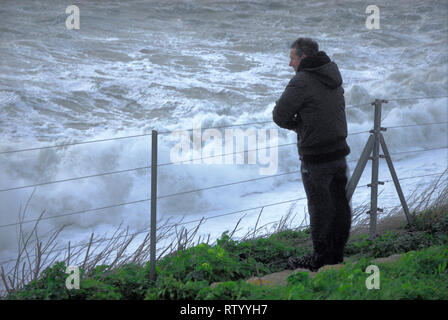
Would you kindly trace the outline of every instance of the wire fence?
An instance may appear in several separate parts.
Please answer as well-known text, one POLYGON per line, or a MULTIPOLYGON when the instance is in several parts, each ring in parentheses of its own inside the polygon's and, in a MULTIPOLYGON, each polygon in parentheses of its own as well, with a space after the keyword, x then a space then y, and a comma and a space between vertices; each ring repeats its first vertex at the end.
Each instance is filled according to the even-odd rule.
MULTIPOLYGON (((15 190, 35 187, 58 183, 72 181, 87 179, 97 177, 122 173, 143 170, 151 169, 151 166, 144 166, 142 167, 132 168, 89 175, 64 179, 57 180, 38 183, 27 185, 8 188, 0 189, 0 192, 12 191, 15 190)), ((274 146, 270 146, 266 147, 234 152, 215 155, 204 157, 196 158, 174 162, 163 163, 156 165, 159 167, 171 165, 176 165, 182 163, 189 163, 198 160, 208 159, 218 157, 237 154, 242 153, 246 153, 266 149, 276 148, 280 147, 296 145, 298 144, 295 142, 291 143, 274 146)), ((448 124, 448 122, 434 122, 432 123, 427 123, 386 127, 389 129, 408 127, 433 125, 448 124)), ((368 133, 371 131, 367 130, 366 131, 362 131, 348 134, 349 136, 364 133, 368 133)), ((26 151, 26 149, 25 149, 16 152, 26 151)), ((425 149, 428 150, 435 150, 433 149, 425 149)), ((31 150, 37 150, 36 148, 31 150)))
MULTIPOLYGON (((15 223, 0 225, 0 229, 38 221, 43 220, 53 219, 103 210, 141 203, 150 201, 152 198, 146 198, 133 201, 125 202, 94 208, 73 211, 55 215, 31 219, 15 223)), ((142 170, 146 170, 151 169, 151 166, 145 166, 134 168, 126 169, 95 174, 56 180, 37 183, 0 189, 0 193, 16 190, 30 188, 34 188, 46 185, 86 179, 142 170)), ((62 144, 32 148, 19 149, 0 152, 1 155, 63 147, 127 139, 152 136, 150 132, 149 134, 143 134, 120 137, 62 144)), ((198 189, 179 192, 156 197, 160 199, 224 187, 266 179, 300 173, 300 170, 293 171, 271 175, 265 177, 249 179, 223 184, 210 186, 198 189)), ((236 152, 227 153, 177 162, 170 162, 157 164, 157 167, 172 165, 191 161, 249 152, 264 149, 283 147, 297 145, 297 142, 236 152)), ((302 197, 274 203, 270 203, 260 206, 238 210, 204 218, 206 220, 227 216, 249 211, 306 199, 306 197, 302 197)), ((206 128, 202 129, 218 129, 242 126, 265 124, 274 122, 272 120, 268 121, 255 122, 206 128)), ((404 128, 410 127, 447 124, 448 122, 433 122, 431 123, 425 123, 401 125, 387 127, 387 129, 404 128)), ((442 147, 391 153, 389 154, 394 155, 423 152, 434 150, 448 149, 448 145, 442 147)), ((432 99, 447 98, 448 96, 441 97, 429 97, 407 98, 390 99, 387 101, 397 101, 417 99, 432 99)), ((401 178, 399 181, 437 175, 443 174, 437 173, 401 178)), ((202 221, 200 219, 165 226, 167 227, 178 226, 202 221)), ((347 106, 346 109, 356 108, 362 106, 369 106, 373 103, 364 103, 362 104, 347 106)), ((179 130, 160 132, 157 134, 168 134, 180 131, 192 131, 193 129, 188 130, 179 130)), ((370 130, 351 133, 348 135, 353 135, 372 132, 370 130)), ((136 235, 148 232, 148 228, 133 234, 136 235)), ((12 259, 0 262, 1 265, 15 260, 12 259)), ((393 180, 385 180, 382 182, 390 182, 393 180)), ((359 161, 357 160, 348 160, 348 162, 359 161)), ((358 187, 368 186, 367 184, 358 187)), ((87 244, 78 244, 81 246, 87 244)))
MULTIPOLYGON (((45 220, 58 218, 87 213, 90 212, 108 209, 146 202, 150 202, 151 198, 145 198, 137 200, 126 202, 94 208, 86 209, 64 213, 50 216, 27 220, 20 222, 1 225, 0 224, 0 228, 15 226, 21 224, 36 222, 39 220, 45 220)), ((198 189, 191 190, 159 196, 158 195, 157 199, 161 199, 166 198, 192 193, 234 185, 239 184, 278 177, 292 174, 296 174, 300 173, 300 169, 288 172, 257 178, 249 179, 237 181, 225 184, 215 185, 198 189)), ((448 149, 448 145, 447 147, 435 148, 431 148, 423 150, 416 150, 392 153, 391 155, 407 154, 411 153, 431 151, 437 150, 448 149)), ((348 163, 357 161, 357 159, 347 161, 348 163)), ((424 177, 422 176, 415 176, 418 177, 424 177)), ((62 180, 65 181, 70 181, 68 180, 62 180)), ((399 180, 403 180, 403 178, 399 180)))
MULTIPOLYGON (((307 200, 306 196, 273 203, 268 203, 263 205, 231 211, 211 216, 203 217, 201 219, 197 219, 171 224, 165 224, 161 227, 163 228, 177 227, 193 223, 197 223, 200 222, 237 214, 254 210, 263 209, 267 207, 296 202, 300 200, 307 200)), ((134 232, 134 233, 96 240, 90 243, 79 243, 71 247, 72 248, 82 247, 91 244, 96 244, 126 237, 134 236, 147 233, 151 230, 147 227, 140 231, 134 232)), ((25 223, 35 222, 42 220, 56 218, 74 214, 84 213, 86 212, 110 208, 116 206, 109 206, 105 207, 92 209, 61 215, 30 220, 20 222, 1 226, 0 227, 5 227, 19 225, 25 223)), ((440 176, 445 172, 439 172, 437 173, 427 174, 401 178, 400 181, 433 176, 440 176)), ((16 258, 10 258, 6 260, 0 261, 0 265, 15 261, 16 261, 16 258)), ((65 246, 52 252, 58 252, 66 250, 65 246)), ((137 202, 150 201, 147 199, 128 203, 126 204, 132 204, 137 202)), ((385 183, 394 181, 391 178, 386 180, 381 180, 385 183)), ((359 185, 358 188, 370 186, 368 183, 363 185, 359 185)), ((29 255, 29 257, 35 257, 35 255, 29 255)), ((158 221, 158 224, 162 222, 164 221, 158 221)))

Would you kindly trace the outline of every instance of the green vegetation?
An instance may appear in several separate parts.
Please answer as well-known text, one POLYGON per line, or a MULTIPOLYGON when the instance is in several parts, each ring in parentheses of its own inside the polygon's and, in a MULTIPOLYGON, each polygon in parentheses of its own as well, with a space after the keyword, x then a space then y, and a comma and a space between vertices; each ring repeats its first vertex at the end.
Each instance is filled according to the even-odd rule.
POLYGON ((98 266, 88 274, 81 270, 80 290, 66 290, 65 283, 67 276, 65 263, 60 262, 45 270, 38 279, 31 282, 21 289, 10 293, 5 299, 448 299, 448 211, 444 210, 429 210, 413 215, 415 225, 412 230, 404 226, 387 231, 371 241, 364 235, 353 236, 346 247, 345 256, 350 256, 341 270, 327 270, 317 273, 313 279, 305 272, 292 273, 287 279, 287 286, 262 286, 246 283, 245 280, 253 276, 261 276, 286 269, 287 258, 292 255, 300 255, 312 251, 309 230, 295 231, 288 230, 273 234, 268 237, 237 242, 229 238, 228 234, 224 233, 214 246, 202 244, 166 256, 157 263, 157 280, 154 284, 149 281, 149 263, 143 266, 128 264, 109 271, 107 266, 98 266), (373 258, 385 257, 399 252, 403 256, 397 261, 385 263, 375 263, 380 268, 380 290, 366 290, 366 279, 371 274, 365 273, 373 258), (221 282, 213 286, 209 286, 216 282, 221 282))
POLYGON ((315 278, 310 278, 308 272, 297 272, 292 274, 287 278, 288 284, 284 287, 280 286, 272 287, 254 285, 241 281, 230 281, 219 284, 214 288, 204 288, 194 297, 198 299, 345 299, 448 299, 448 271, 447 267, 448 255, 448 245, 433 247, 417 252, 407 252, 400 260, 390 263, 378 263, 380 274, 380 289, 366 290, 366 280, 369 274, 364 273, 371 259, 365 258, 347 263, 346 267, 339 270, 326 270, 316 274, 315 278))

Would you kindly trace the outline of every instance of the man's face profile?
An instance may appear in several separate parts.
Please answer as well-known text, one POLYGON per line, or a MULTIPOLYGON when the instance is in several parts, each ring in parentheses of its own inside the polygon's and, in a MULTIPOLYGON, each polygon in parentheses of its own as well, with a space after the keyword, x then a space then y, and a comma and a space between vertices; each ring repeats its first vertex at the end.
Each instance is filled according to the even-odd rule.
POLYGON ((304 54, 299 58, 296 54, 296 50, 293 48, 291 49, 290 50, 290 61, 289 66, 292 66, 295 71, 297 72, 299 66, 302 59, 306 57, 304 54))

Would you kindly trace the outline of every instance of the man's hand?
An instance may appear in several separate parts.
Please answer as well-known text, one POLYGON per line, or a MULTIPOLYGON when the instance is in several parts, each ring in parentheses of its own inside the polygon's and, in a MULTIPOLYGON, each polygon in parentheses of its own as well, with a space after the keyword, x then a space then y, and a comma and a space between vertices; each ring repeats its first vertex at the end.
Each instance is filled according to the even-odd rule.
POLYGON ((284 118, 283 125, 279 125, 275 119, 275 112, 277 107, 278 101, 277 99, 275 102, 275 108, 274 106, 273 114, 274 122, 276 122, 280 127, 294 131, 294 132, 298 133, 297 128, 291 129, 291 126, 297 126, 297 113, 296 115, 295 113, 289 121, 285 119, 284 118))

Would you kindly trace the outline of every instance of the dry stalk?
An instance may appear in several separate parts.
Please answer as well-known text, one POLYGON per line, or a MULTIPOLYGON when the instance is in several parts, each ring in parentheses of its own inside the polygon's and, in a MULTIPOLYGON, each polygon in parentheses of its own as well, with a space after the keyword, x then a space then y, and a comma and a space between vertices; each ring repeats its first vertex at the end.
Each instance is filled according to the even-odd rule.
POLYGON ((10 293, 11 291, 11 290, 8 285, 8 281, 7 283, 5 272, 3 266, 1 266, 1 275, 2 281, 5 287, 7 293, 10 293))
POLYGON ((256 234, 257 228, 258 223, 264 208, 263 206, 262 208, 257 218, 257 220, 254 228, 253 237, 251 238, 255 238, 256 234))
POLYGON ((70 266, 70 261, 71 253, 70 249, 71 249, 70 247, 71 243, 69 240, 68 245, 68 252, 66 262, 67 266, 70 266))
POLYGON ((237 230, 237 228, 243 218, 246 217, 247 213, 246 215, 245 213, 243 217, 240 217, 240 218, 236 224, 234 229, 233 230, 229 235, 229 239, 232 239, 233 236, 237 230))
POLYGON ((88 259, 90 248, 91 247, 94 235, 94 233, 92 233, 90 239, 85 256, 84 261, 82 265, 82 267, 84 270, 88 259))

